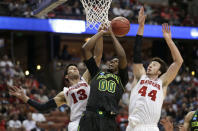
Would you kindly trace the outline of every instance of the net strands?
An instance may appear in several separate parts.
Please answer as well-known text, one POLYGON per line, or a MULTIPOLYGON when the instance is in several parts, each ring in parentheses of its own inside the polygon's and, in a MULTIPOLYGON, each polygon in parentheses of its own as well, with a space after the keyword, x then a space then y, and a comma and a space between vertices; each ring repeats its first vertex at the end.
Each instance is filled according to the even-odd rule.
POLYGON ((81 4, 82 3, 86 13, 87 28, 94 29, 92 28, 98 29, 101 23, 103 25, 101 26, 108 28, 108 27, 110 23, 108 19, 108 13, 112 0, 81 0, 81 4))

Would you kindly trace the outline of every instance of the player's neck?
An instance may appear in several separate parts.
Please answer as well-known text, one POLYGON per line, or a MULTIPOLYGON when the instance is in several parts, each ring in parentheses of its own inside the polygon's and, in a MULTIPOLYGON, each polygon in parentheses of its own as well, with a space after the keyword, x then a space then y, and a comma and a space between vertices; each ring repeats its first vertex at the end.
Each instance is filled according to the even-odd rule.
POLYGON ((72 86, 76 84, 80 81, 80 78, 76 78, 78 79, 69 79, 70 85, 72 86))
POLYGON ((148 78, 152 80, 155 80, 159 77, 156 75, 148 75, 147 73, 148 78))

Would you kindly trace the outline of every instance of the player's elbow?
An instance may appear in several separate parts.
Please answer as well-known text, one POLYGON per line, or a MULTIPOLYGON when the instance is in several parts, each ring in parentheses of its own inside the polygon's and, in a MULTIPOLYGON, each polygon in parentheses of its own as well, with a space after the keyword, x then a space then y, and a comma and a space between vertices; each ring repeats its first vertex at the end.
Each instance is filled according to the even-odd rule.
POLYGON ((119 54, 118 56, 119 60, 125 60, 126 58, 126 54, 124 52, 123 54, 119 54))
POLYGON ((86 42, 82 47, 82 50, 85 52, 90 50, 90 48, 86 42))
POLYGON ((181 66, 183 63, 183 58, 181 57, 178 61, 177 63, 181 66))

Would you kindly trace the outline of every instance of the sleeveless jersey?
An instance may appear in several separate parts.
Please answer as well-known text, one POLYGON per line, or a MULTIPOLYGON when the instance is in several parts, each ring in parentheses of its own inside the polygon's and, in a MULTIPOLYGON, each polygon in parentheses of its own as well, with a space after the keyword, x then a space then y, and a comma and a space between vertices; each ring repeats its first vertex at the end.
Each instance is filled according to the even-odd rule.
POLYGON ((196 111, 193 116, 190 122, 191 131, 198 131, 198 111, 196 111))
POLYGON ((164 97, 163 95, 162 82, 160 79, 154 80, 149 79, 146 75, 142 75, 140 79, 131 92, 129 110, 129 121, 132 126, 134 126, 138 124, 157 124, 160 118, 162 105, 163 103, 164 97))
POLYGON ((83 112, 84 111, 86 110, 87 101, 89 96, 90 88, 90 87, 86 81, 85 81, 83 77, 82 76, 81 81, 80 81, 76 84, 72 86, 71 85, 68 89, 68 87, 64 87, 63 91, 64 91, 65 98, 67 102, 67 104, 70 108, 71 109, 70 120, 73 121, 80 119, 83 112))

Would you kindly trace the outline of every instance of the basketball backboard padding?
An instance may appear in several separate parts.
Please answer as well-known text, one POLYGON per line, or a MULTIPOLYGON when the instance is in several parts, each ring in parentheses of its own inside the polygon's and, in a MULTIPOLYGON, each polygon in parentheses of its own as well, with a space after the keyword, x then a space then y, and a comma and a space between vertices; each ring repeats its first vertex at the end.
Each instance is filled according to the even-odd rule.
POLYGON ((37 17, 40 17, 45 15, 49 12, 53 10, 55 8, 67 1, 68 0, 43 0, 38 6, 38 8, 33 11, 33 15, 37 17))

